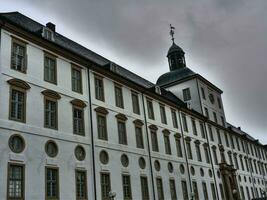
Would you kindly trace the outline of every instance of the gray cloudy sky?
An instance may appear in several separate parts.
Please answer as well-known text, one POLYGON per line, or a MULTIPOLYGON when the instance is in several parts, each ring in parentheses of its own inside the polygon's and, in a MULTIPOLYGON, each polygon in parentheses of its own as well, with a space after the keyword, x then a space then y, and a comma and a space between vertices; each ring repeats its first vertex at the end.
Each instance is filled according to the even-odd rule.
POLYGON ((267 124, 267 84, 266 80, 267 70, 266 60, 267 56, 267 0, 149 0, 18 0, 0 0, 0 11, 18 11, 44 24, 51 21, 57 25, 57 31, 96 52, 155 83, 158 77, 169 70, 166 57, 167 50, 171 44, 169 36, 169 24, 172 23, 176 28, 175 36, 177 44, 181 46, 186 53, 187 66, 202 75, 223 90, 223 99, 227 121, 243 129, 262 142, 267 144, 266 130, 267 124))

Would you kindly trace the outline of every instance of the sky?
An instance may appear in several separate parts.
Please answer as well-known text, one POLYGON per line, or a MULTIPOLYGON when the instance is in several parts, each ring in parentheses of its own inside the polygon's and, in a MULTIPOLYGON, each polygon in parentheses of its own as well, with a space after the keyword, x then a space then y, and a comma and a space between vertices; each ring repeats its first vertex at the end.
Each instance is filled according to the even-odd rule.
POLYGON ((242 130, 259 139, 263 144, 267 144, 267 66, 266 62, 267 52, 267 0, 261 0, 153 0, 66 0, 0 0, 0 12, 18 11, 43 24, 50 22, 54 23, 58 32, 139 75, 154 83, 161 74, 169 71, 166 55, 171 43, 169 32, 169 23, 175 27, 175 41, 185 52, 187 66, 207 79, 224 91, 222 97, 227 121, 236 126, 240 126, 242 130))

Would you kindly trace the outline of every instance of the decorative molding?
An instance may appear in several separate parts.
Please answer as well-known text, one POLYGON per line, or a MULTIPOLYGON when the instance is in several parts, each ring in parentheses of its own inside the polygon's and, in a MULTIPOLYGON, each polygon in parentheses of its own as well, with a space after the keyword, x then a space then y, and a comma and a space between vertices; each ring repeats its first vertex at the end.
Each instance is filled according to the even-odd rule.
POLYGON ((187 142, 191 142, 192 139, 188 136, 187 136, 184 138, 187 142))
POLYGON ((116 118, 120 120, 126 121, 128 118, 126 117, 127 116, 121 113, 118 114, 114 116, 116 117, 116 118))
POLYGON ((109 113, 107 109, 103 107, 100 106, 94 109, 97 113, 100 113, 106 115, 109 113))
POLYGON ((152 124, 148 126, 148 128, 156 131, 158 130, 158 127, 155 125, 152 124))
POLYGON ((162 130, 162 131, 164 135, 169 135, 170 133, 171 132, 167 129, 166 129, 162 130))
POLYGON ((85 108, 87 106, 83 101, 78 99, 73 99, 75 100, 70 101, 71 104, 78 107, 85 108))
POLYGON ((48 90, 45 90, 41 92, 44 96, 52 98, 58 100, 61 98, 60 94, 52 90, 46 89, 48 90))
POLYGON ((175 132, 174 137, 180 139, 181 138, 181 134, 180 133, 176 133, 175 132))
POLYGON ((195 140, 194 143, 198 145, 200 145, 200 141, 199 140, 195 140))
POLYGON ((144 124, 141 120, 137 119, 132 122, 137 126, 143 126, 144 124))
POLYGON ((27 90, 31 88, 29 84, 24 81, 19 79, 14 78, 12 79, 11 79, 7 81, 10 85, 14 86, 27 90))

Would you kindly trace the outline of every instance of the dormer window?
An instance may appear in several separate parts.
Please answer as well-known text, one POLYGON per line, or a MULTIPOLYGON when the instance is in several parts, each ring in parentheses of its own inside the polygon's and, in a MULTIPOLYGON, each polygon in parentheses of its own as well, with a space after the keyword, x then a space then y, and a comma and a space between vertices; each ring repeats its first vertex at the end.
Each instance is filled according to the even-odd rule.
POLYGON ((45 39, 49 40, 54 41, 54 32, 48 28, 47 27, 43 27, 43 31, 42 35, 45 39))

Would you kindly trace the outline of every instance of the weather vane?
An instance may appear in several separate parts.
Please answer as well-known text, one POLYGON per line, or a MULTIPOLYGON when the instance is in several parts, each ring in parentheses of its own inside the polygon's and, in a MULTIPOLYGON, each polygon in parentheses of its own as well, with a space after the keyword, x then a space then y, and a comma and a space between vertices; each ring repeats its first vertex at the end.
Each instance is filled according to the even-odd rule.
POLYGON ((170 23, 170 33, 171 39, 173 42, 174 44, 174 31, 175 27, 173 27, 170 23))

